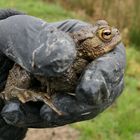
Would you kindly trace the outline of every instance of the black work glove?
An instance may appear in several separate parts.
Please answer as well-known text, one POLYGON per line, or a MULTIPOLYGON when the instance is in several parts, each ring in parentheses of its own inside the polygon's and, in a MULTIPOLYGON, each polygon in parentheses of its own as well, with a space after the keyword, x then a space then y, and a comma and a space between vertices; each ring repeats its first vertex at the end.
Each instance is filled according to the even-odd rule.
MULTIPOLYGON (((126 64, 125 55, 125 51, 124 47, 121 42, 113 51, 93 61, 87 68, 83 74, 81 80, 77 86, 76 91, 76 96, 73 96, 65 94, 58 94, 52 97, 53 102, 56 107, 60 110, 66 114, 60 116, 53 111, 50 107, 45 104, 39 103, 30 103, 23 104, 18 101, 9 101, 4 107, 1 114, 6 122, 15 126, 26 127, 53 127, 68 124, 74 122, 85 120, 93 118, 112 104, 115 99, 120 95, 123 89, 124 85, 124 81, 123 80, 124 76, 125 62, 126 64)), ((54 25, 60 29, 66 32, 71 32, 79 29, 89 24, 83 22, 72 20, 68 20, 68 21, 50 24, 47 25, 51 26, 54 25)), ((24 52, 21 48, 18 52, 19 55, 16 56, 16 52, 11 58, 11 55, 6 55, 14 61, 22 66, 27 70, 33 73, 45 73, 38 68, 36 72, 30 67, 29 63, 30 61, 25 61, 22 56, 29 56, 30 52, 26 53, 22 55, 21 50, 24 52), (19 58, 23 58, 21 59, 19 61, 19 58)), ((72 59, 69 60, 67 64, 71 63, 72 59)), ((6 52, 3 48, 2 51, 3 53, 6 52)), ((37 61, 37 66, 41 62, 37 61)), ((30 56, 26 59, 30 60, 30 56)), ((17 51, 15 45, 15 50, 17 51)), ((44 68, 44 66, 41 67, 44 68)), ((72 50, 71 53, 72 55, 72 50)), ((73 57, 74 59, 74 54, 73 57)))

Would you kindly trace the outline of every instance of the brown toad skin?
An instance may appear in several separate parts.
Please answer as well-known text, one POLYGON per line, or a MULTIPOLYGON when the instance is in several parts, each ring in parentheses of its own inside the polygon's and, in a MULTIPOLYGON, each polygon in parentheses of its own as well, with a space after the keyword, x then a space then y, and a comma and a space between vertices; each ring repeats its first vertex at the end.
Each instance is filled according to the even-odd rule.
POLYGON ((74 40, 77 46, 77 56, 74 62, 73 63, 62 76, 58 77, 50 78, 46 78, 34 75, 35 78, 41 83, 41 87, 37 87, 34 91, 35 88, 31 88, 31 82, 32 82, 30 74, 19 66, 15 64, 13 68, 11 70, 9 74, 6 86, 4 91, 1 95, 2 99, 9 100, 13 98, 17 98, 24 103, 25 102, 32 101, 36 101, 40 100, 44 102, 49 105, 52 109, 60 115, 62 115, 62 113, 58 111, 56 107, 51 102, 51 96, 56 93, 60 92, 67 93, 73 95, 75 94, 75 89, 80 79, 80 76, 88 64, 96 58, 110 51, 115 48, 117 44, 121 41, 120 35, 117 29, 113 28, 108 25, 106 21, 97 21, 97 23, 93 26, 86 27, 76 32, 71 33, 70 35, 74 40), (111 30, 111 39, 107 40, 102 39, 100 35, 100 30, 102 30, 103 29, 111 30))
POLYGON ((48 83, 49 90, 49 94, 54 94, 56 92, 63 92, 63 93, 65 92, 71 94, 75 92, 76 85, 78 84, 79 78, 83 70, 89 62, 87 60, 80 58, 76 58, 74 63, 71 66, 61 77, 49 78, 46 80, 45 78, 41 77, 36 77, 40 82, 41 80, 42 85, 47 85, 48 83))

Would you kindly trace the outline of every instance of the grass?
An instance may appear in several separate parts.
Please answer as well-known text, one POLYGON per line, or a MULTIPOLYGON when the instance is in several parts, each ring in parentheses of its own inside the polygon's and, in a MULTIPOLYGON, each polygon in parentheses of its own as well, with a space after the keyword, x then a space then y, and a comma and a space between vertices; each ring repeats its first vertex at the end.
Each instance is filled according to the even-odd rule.
POLYGON ((132 29, 131 27, 129 34, 129 38, 131 41, 132 42, 136 44, 134 45, 140 52, 140 46, 139 48, 140 42, 139 36, 140 34, 140 29, 135 27, 138 27, 134 25, 132 29))
MULTIPOLYGON (((74 124, 71 126, 77 129, 81 132, 81 135, 80 140, 134 140, 140 140, 139 136, 140 134, 140 97, 139 99, 140 93, 140 52, 137 50, 132 46, 131 46, 127 48, 127 63, 125 81, 126 84, 125 89, 123 93, 113 105, 108 109, 92 120, 88 121, 86 121, 74 124)), ((79 18, 76 14, 76 17, 73 12, 70 12, 63 9, 60 5, 44 3, 38 0, 11 0, 7 2, 7 0, 0 0, 0 8, 16 8, 16 9, 24 11, 30 14, 44 19, 48 21, 56 21, 65 19, 70 18, 79 18)))
POLYGON ((72 12, 68 12, 62 8, 62 7, 57 4, 48 4, 38 0, 23 0, 25 1, 19 0, 11 0, 7 2, 7 0, 0 0, 0 8, 12 8, 23 11, 31 15, 35 16, 40 17, 50 22, 55 21, 62 20, 68 18, 72 18, 74 17, 72 12))

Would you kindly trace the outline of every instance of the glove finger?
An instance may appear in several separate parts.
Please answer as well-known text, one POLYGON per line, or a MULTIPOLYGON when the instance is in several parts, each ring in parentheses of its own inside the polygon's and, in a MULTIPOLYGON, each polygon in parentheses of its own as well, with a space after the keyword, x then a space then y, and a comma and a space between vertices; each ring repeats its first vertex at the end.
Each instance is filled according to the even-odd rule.
POLYGON ((37 106, 41 106, 33 103, 29 103, 23 104, 20 102, 16 100, 12 100, 14 101, 7 101, 5 105, 2 110, 1 114, 3 118, 6 122, 7 123, 11 125, 17 126, 21 126, 24 127, 37 125, 39 126, 42 121, 43 121, 40 116, 40 107, 37 106))
POLYGON ((83 75, 79 84, 77 87, 76 91, 76 95, 77 99, 81 101, 81 102, 85 102, 91 105, 96 105, 104 103, 104 102, 108 104, 110 101, 110 103, 121 93, 124 86, 123 82, 125 66, 126 62, 124 45, 121 43, 111 52, 93 61, 87 68, 83 74, 83 75))

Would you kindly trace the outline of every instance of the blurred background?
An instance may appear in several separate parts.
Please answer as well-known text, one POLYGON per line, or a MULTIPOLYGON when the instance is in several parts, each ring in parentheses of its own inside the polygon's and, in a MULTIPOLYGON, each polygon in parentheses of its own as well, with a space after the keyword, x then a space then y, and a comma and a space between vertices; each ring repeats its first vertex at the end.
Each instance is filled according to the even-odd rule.
POLYGON ((70 18, 74 18, 83 20, 89 22, 94 23, 98 19, 103 19, 107 20, 110 24, 115 26, 121 31, 122 35, 123 41, 126 47, 127 59, 127 63, 125 75, 125 89, 123 93, 113 105, 108 109, 92 120, 78 123, 59 128, 51 129, 30 129, 25 140, 35 140, 39 139, 44 140, 140 140, 140 0, 78 0, 0 0, 0 8, 12 8, 26 12, 28 14, 39 17, 49 22, 62 20, 70 18))

